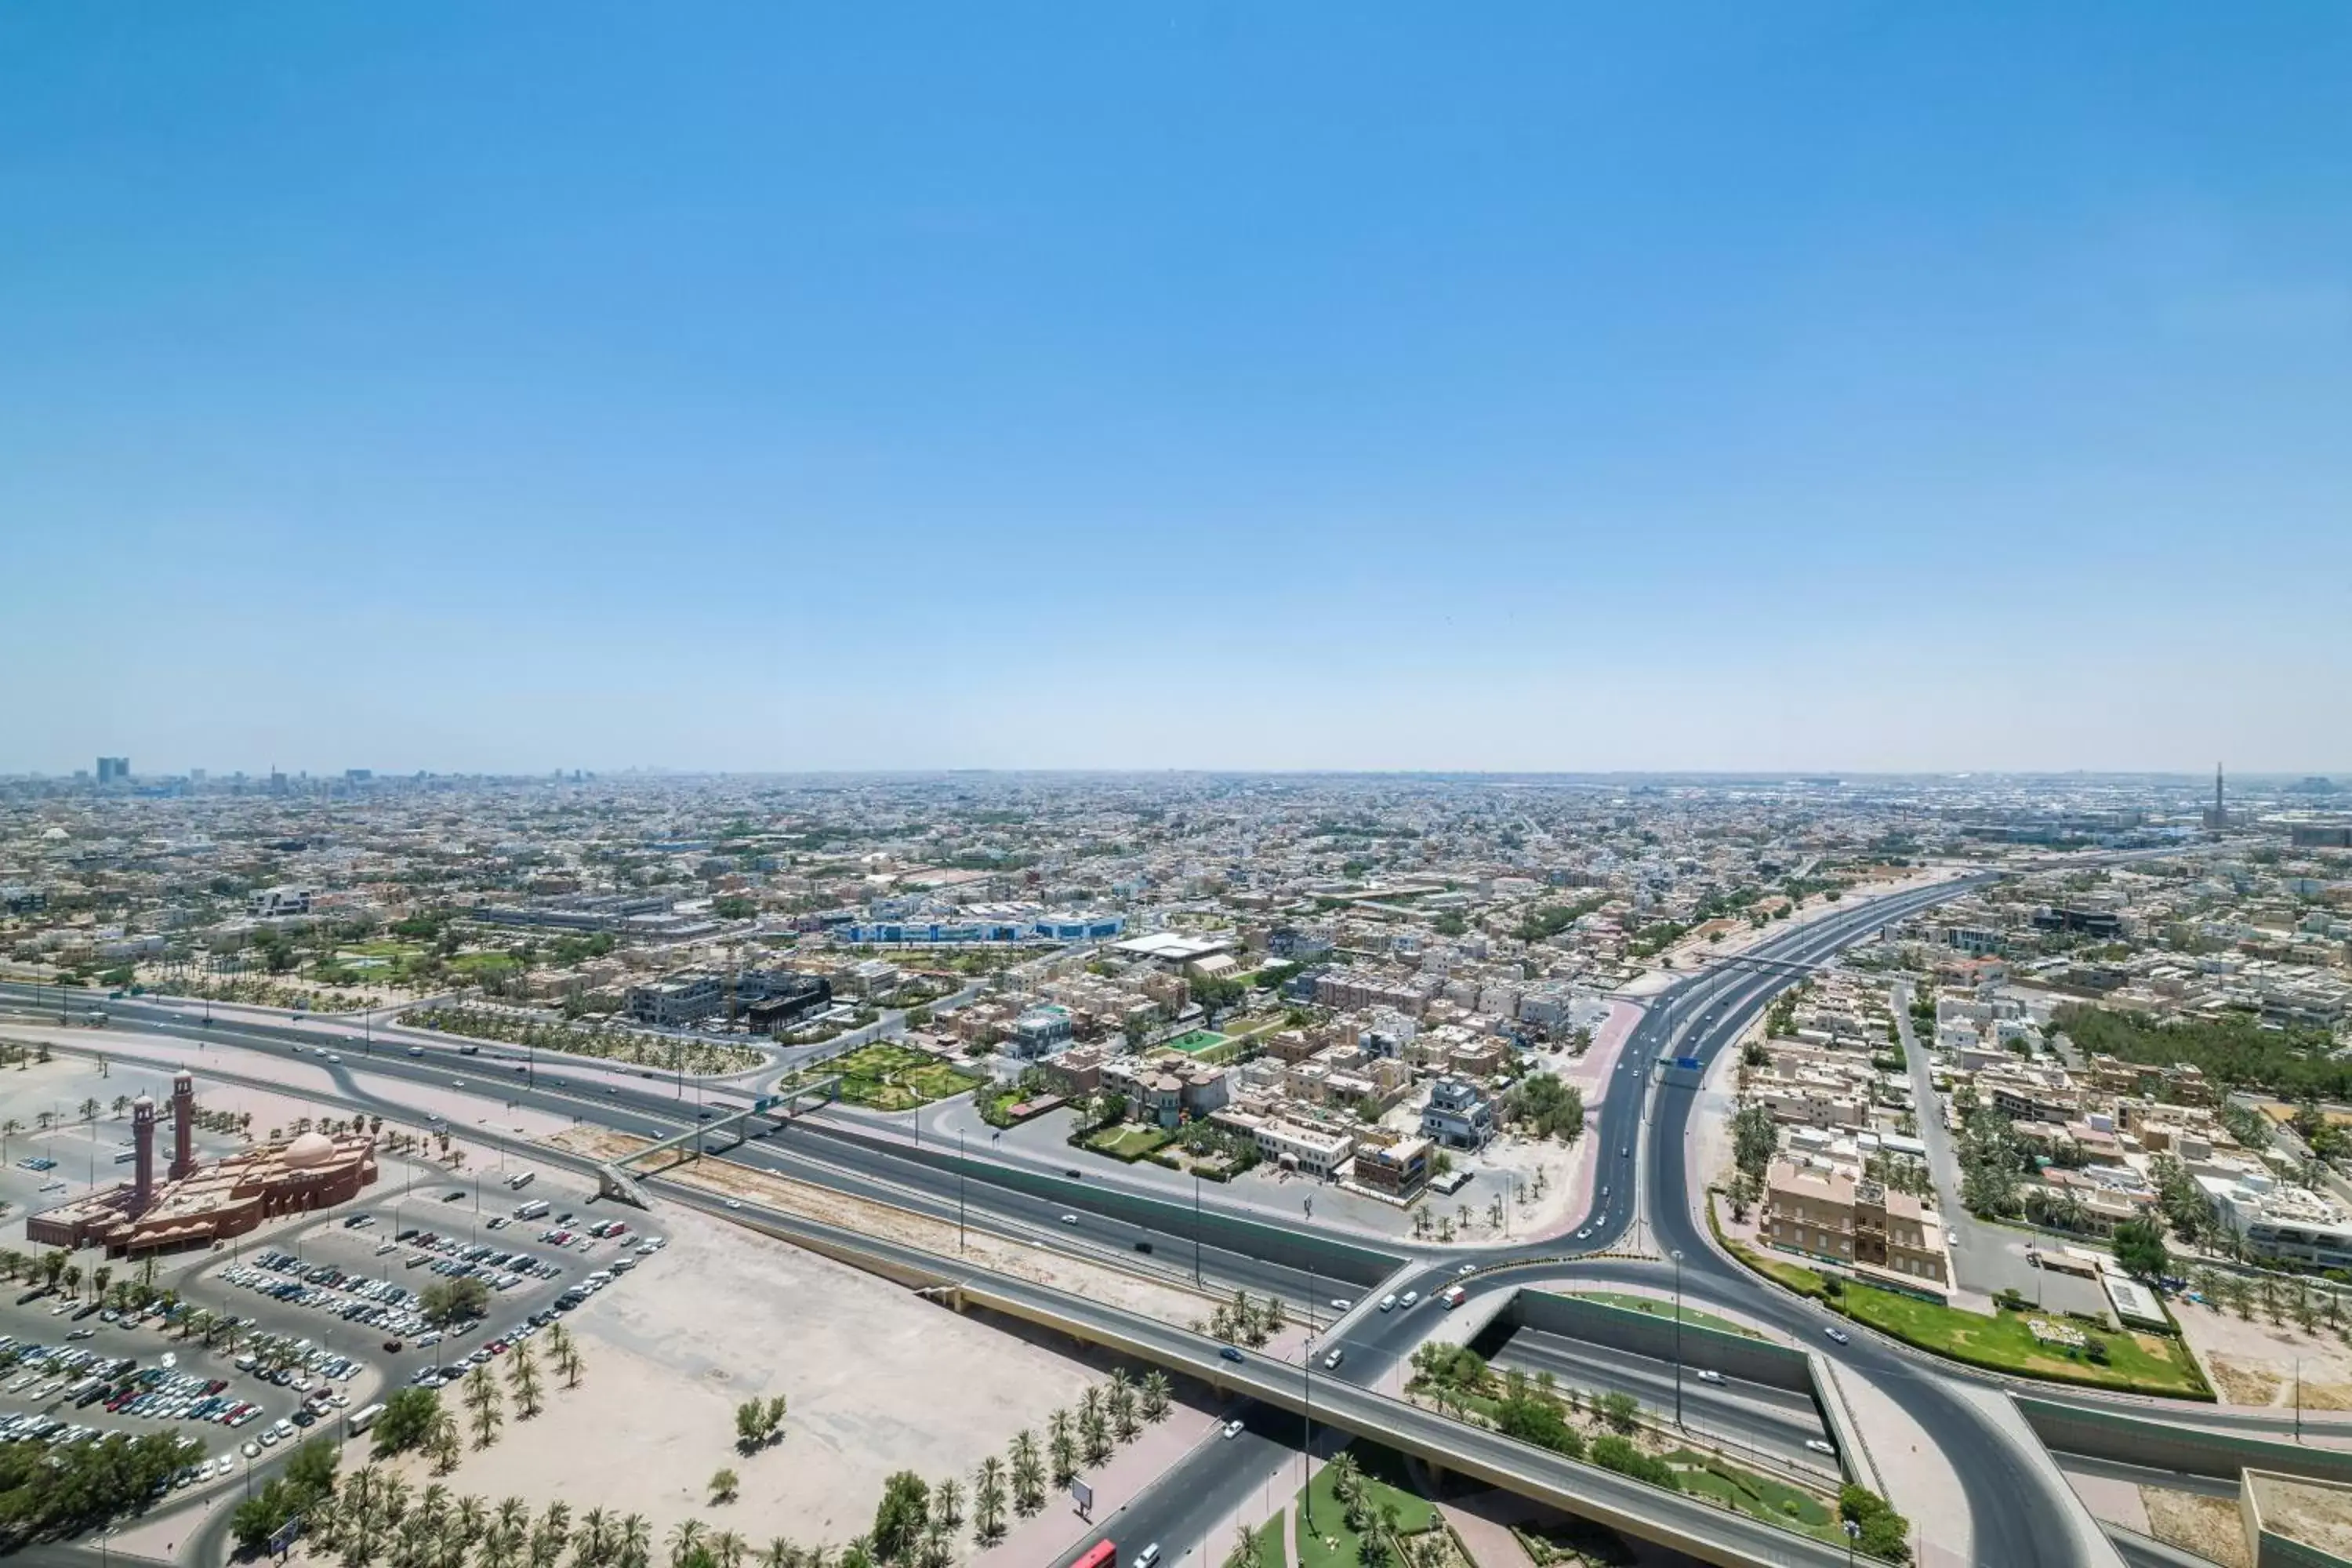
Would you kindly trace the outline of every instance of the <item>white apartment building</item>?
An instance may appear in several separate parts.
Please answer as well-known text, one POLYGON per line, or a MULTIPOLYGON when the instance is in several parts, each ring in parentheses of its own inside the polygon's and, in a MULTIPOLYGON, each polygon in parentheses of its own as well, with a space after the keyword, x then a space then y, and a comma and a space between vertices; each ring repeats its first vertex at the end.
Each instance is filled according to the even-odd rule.
POLYGON ((2352 1268, 2352 1214, 2332 1197, 2304 1187, 2277 1182, 2266 1172, 2247 1166, 2233 1178, 2200 1173, 2195 1177, 2223 1225, 2242 1237, 2252 1253, 2326 1268, 2352 1268))

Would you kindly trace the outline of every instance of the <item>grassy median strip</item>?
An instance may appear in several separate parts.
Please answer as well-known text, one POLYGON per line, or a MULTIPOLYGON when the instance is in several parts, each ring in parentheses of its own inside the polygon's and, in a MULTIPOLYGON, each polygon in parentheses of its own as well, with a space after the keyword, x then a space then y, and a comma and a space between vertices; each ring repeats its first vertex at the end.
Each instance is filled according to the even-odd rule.
POLYGON ((1663 1456, 1679 1473, 1683 1489, 1757 1520, 1786 1529, 1794 1529, 1837 1546, 1847 1543, 1833 1506, 1820 1495, 1685 1447, 1663 1456))
MULTIPOLYGON (((1580 1291, 1570 1293, 1570 1298, 1625 1310, 1635 1311, 1674 1321, 1675 1315, 1675 1303, 1651 1297, 1614 1291, 1580 1291)), ((1685 1305, 1680 1309, 1681 1322, 1687 1327, 1701 1328, 1752 1339, 1764 1338, 1757 1331, 1722 1317, 1685 1305)))

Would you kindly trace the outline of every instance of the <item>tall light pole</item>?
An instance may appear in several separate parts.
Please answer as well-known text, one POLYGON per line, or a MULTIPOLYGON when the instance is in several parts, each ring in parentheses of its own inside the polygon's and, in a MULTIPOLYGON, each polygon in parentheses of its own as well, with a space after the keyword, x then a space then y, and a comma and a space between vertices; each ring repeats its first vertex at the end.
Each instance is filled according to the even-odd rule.
POLYGON ((960 1127, 956 1130, 958 1152, 957 1173, 958 1177, 958 1205, 959 1253, 964 1252, 966 1242, 966 1224, 964 1146, 965 1137, 963 1129, 960 1127))
POLYGON ((1683 1350, 1682 1342, 1683 1312, 1680 1291, 1680 1274, 1683 1254, 1680 1248, 1671 1251, 1675 1268, 1675 1418, 1678 1428, 1684 1426, 1683 1389, 1683 1350))
POLYGON ((1195 1246, 1194 1274, 1196 1288, 1202 1284, 1202 1221, 1201 1176, 1197 1167, 1193 1172, 1195 1195, 1194 1211, 1194 1233, 1195 1246))

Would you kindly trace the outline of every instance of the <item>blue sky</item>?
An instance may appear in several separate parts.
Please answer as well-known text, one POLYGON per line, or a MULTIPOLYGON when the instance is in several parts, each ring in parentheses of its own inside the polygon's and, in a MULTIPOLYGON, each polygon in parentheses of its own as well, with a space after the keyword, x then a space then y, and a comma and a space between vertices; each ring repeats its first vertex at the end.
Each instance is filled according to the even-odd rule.
POLYGON ((2352 10, 2339 5, 1431 6, 75 5, 0 10, 0 668, 13 687, 0 769, 68 769, 122 751, 141 768, 1178 766, 1514 768, 2352 767, 2352 10))

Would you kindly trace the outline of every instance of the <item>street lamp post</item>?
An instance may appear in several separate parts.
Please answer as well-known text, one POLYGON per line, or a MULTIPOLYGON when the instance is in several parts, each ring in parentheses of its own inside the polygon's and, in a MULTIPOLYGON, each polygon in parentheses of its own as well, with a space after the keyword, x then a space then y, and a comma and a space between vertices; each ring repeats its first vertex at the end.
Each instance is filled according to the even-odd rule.
POLYGON ((1683 1312, 1680 1290, 1680 1274, 1684 1253, 1678 1247, 1671 1252, 1675 1268, 1675 1418, 1678 1428, 1684 1426, 1683 1388, 1683 1350, 1682 1342, 1683 1312))
POLYGON ((1194 1233, 1195 1246, 1194 1274, 1196 1288, 1202 1284, 1202 1226, 1201 1175, 1196 1168, 1193 1173, 1195 1194, 1194 1214, 1194 1233))
POLYGON ((1861 1532, 1861 1527, 1858 1521, 1849 1519, 1843 1521, 1843 1529, 1848 1541, 1848 1558, 1850 1568, 1854 1560, 1853 1555, 1855 1544, 1861 1532))
POLYGON ((966 1226, 964 1146, 965 1137, 963 1129, 960 1127, 956 1130, 958 1152, 958 1205, 959 1253, 964 1252, 966 1246, 966 1226))

